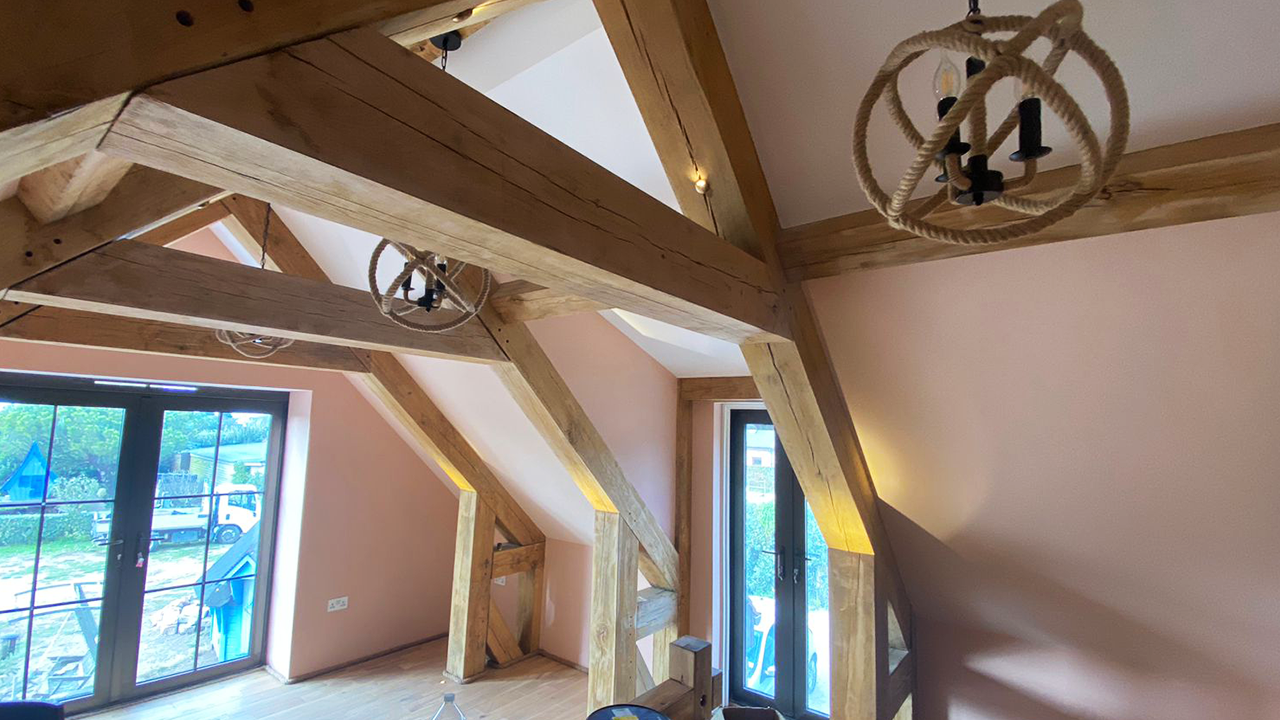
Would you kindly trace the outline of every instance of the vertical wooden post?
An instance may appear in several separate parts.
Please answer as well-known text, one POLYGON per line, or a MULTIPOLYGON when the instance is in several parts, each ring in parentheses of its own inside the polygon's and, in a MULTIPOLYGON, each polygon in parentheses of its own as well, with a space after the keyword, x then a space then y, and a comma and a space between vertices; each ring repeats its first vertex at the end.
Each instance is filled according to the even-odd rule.
POLYGON ((493 549, 496 527, 494 511, 472 491, 462 491, 460 496, 447 658, 446 663, 446 676, 458 682, 470 682, 485 671, 493 549))
POLYGON ((877 668, 875 566, 875 556, 829 549, 829 570, 831 657, 831 717, 843 720, 877 720, 877 668))
POLYGON ((536 653, 540 648, 540 637, 545 601, 545 545, 542 560, 531 570, 520 574, 518 617, 519 644, 524 654, 536 653))
POLYGON ((591 626, 590 630, 588 711, 629 700, 635 696, 637 671, 636 624, 639 547, 637 538, 618 514, 597 510, 595 518, 595 541, 593 553, 591 626))
POLYGON ((656 633, 653 640, 653 679, 658 683, 671 679, 669 655, 664 649, 681 637, 690 633, 691 617, 691 573, 692 455, 693 448, 692 427, 693 401, 682 397, 677 401, 676 430, 676 506, 675 545, 678 556, 679 586, 677 590, 677 606, 674 623, 656 633))
POLYGON ((719 705, 718 698, 712 698, 712 669, 711 646, 709 642, 689 636, 683 636, 670 645, 668 654, 671 673, 671 679, 692 688, 699 708, 697 715, 705 720, 709 720, 714 708, 719 705))

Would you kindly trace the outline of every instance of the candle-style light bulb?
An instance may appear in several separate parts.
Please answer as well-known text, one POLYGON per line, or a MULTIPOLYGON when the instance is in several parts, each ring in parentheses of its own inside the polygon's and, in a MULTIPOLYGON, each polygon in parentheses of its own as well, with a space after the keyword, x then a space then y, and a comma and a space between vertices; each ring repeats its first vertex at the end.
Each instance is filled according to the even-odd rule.
POLYGON ((958 96, 962 88, 963 82, 959 68, 952 62, 947 53, 941 51, 939 63, 935 72, 933 81, 935 97, 940 101, 949 97, 953 98, 958 96))
MULTIPOLYGON (((953 63, 946 52, 941 51, 939 63, 934 75, 934 90, 937 101, 937 115, 941 120, 955 104, 963 86, 963 78, 958 67, 953 63)), ((944 165, 947 155, 962 155, 969 150, 969 145, 962 141, 958 126, 949 141, 938 154, 937 161, 944 165)), ((937 182, 948 182, 945 172, 937 177, 937 182)))

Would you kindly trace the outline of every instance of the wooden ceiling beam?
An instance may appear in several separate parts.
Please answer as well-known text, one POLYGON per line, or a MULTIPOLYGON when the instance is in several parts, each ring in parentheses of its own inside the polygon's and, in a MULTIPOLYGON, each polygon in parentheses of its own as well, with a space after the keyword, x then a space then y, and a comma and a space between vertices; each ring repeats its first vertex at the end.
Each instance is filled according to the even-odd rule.
POLYGON ((493 289, 488 302, 506 322, 522 322, 583 312, 594 312, 609 309, 607 305, 596 301, 571 295, 562 291, 550 289, 524 280, 515 280, 499 284, 493 289))
POLYGON ((706 401, 723 402, 761 400, 761 395, 752 376, 742 377, 719 377, 681 378, 678 383, 678 391, 682 401, 706 401))
POLYGON ((129 162, 91 151, 81 156, 55 164, 22 178, 17 190, 17 196, 36 219, 43 224, 53 222, 102 202, 130 168, 129 162))
MULTIPOLYGON (((1033 236, 1001 245, 954 245, 921 238, 890 226, 875 210, 867 210, 784 230, 779 247, 787 279, 797 281, 828 277, 845 273, 1043 244, 1269 212, 1280 211, 1280 123, 1177 143, 1126 154, 1101 194, 1073 216, 1033 236)), ((968 229, 991 227, 1023 216, 998 207, 964 208, 949 206, 930 217, 941 224, 968 229)), ((1079 173, 1079 165, 1040 173, 1031 187, 1035 197, 1052 197, 1073 188, 1079 173)))
POLYGON ((777 313, 773 280, 763 263, 733 247, 462 83, 374 32, 359 29, 163 83, 132 99, 101 145, 104 151, 421 247, 731 341, 752 342, 785 337, 786 330, 777 313))
POLYGON ((150 354, 254 363, 353 373, 367 372, 365 366, 346 347, 319 343, 297 342, 267 358, 257 359, 248 358, 216 339, 209 329, 143 319, 113 316, 60 308, 31 306, 31 311, 7 323, 0 322, 0 338, 45 344, 133 351, 150 354))
POLYGON ((19 198, 11 198, 0 203, 0 288, 9 287, 123 237, 138 235, 188 213, 194 208, 217 199, 224 193, 220 189, 144 167, 138 167, 129 171, 102 203, 52 223, 42 224, 30 214, 19 198))
POLYGON ((374 307, 365 291, 260 270, 240 264, 133 242, 114 242, 10 288, 9 300, 159 321, 271 335, 307 341, 485 362, 503 362, 506 357, 485 330, 472 324, 441 334, 416 333, 394 324, 374 307))
MULTIPOLYGON (((745 345, 742 351, 833 555, 874 552, 904 632, 911 632, 911 608, 879 510, 879 502, 840 383, 828 356, 812 310, 798 284, 786 284, 776 249, 779 229, 774 206, 709 8, 704 0, 595 0, 595 5, 683 209, 734 244, 764 258, 782 295, 782 314, 790 328, 792 341, 745 345), (692 171, 701 175, 709 182, 704 209, 687 194, 692 171)), ((860 672, 870 657, 838 658, 839 663, 858 662, 860 672)), ((838 664, 835 672, 855 672, 852 668, 838 664)), ((832 573, 844 572, 833 560, 832 573)))
POLYGON ((489 0, 466 3, 474 7, 443 18, 439 8, 428 8, 404 14, 377 24, 376 29, 401 46, 411 47, 427 42, 434 36, 456 29, 466 37, 501 15, 541 0, 489 0))
POLYGON ((79 0, 48 0, 0 3, 0 46, 6 49, 0 61, 0 182, 11 180, 94 150, 130 94, 152 84, 349 29, 380 23, 407 45, 455 27, 454 19, 472 10, 464 24, 489 19, 525 3, 517 0, 482 2, 475 0, 282 0, 234 2, 227 0, 185 0, 181 3, 123 2, 86 3, 79 0))

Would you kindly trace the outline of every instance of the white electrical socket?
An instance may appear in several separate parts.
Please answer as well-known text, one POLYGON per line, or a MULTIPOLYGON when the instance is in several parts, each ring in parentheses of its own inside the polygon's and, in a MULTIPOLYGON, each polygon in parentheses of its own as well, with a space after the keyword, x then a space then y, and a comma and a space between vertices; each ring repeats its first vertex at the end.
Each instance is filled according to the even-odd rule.
POLYGON ((506 576, 498 577, 493 579, 494 583, 498 585, 505 586, 506 582, 506 576))
POLYGON ((327 612, 334 612, 344 610, 348 608, 348 597, 346 596, 332 599, 328 600, 327 612))

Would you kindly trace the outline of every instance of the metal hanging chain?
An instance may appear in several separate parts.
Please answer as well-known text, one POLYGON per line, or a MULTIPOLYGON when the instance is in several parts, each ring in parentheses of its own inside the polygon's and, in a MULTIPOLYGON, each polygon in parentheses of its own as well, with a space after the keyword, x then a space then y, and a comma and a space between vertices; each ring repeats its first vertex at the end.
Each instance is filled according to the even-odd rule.
POLYGON ((968 11, 967 16, 971 16, 980 15, 981 13, 979 2, 979 0, 968 0, 968 11))
POLYGON ((271 223, 272 209, 272 205, 267 203, 262 236, 261 248, 260 269, 265 269, 265 264, 267 257, 267 248, 269 240, 269 232, 271 223))
MULTIPOLYGON (((266 335, 217 329, 214 336, 220 341, 246 357, 260 360, 292 345, 293 339, 266 335)), ((265 270, 267 256, 272 213, 272 205, 268 202, 265 215, 261 241, 260 269, 265 270)))
POLYGON ((441 56, 441 69, 447 72, 447 65, 448 61, 449 51, 446 46, 445 48, 441 48, 442 55, 441 56))

